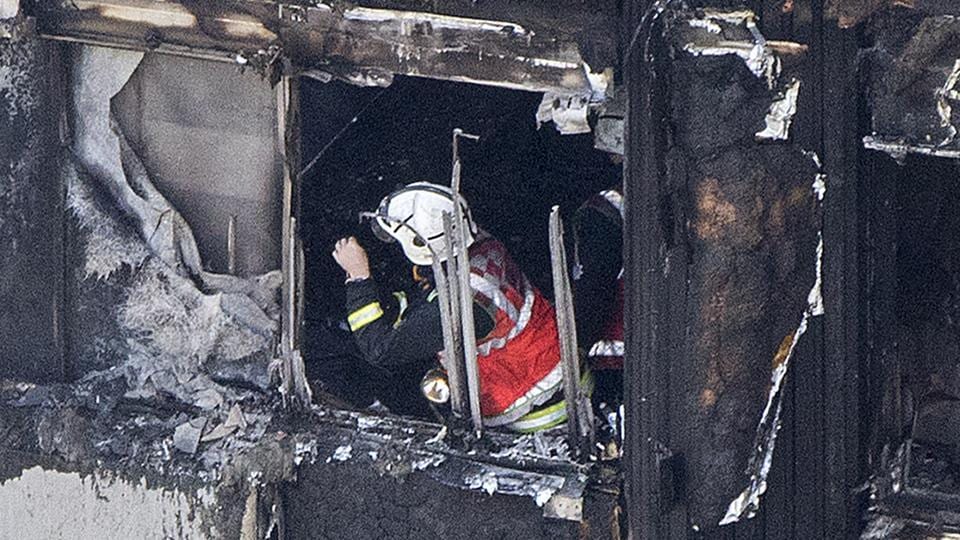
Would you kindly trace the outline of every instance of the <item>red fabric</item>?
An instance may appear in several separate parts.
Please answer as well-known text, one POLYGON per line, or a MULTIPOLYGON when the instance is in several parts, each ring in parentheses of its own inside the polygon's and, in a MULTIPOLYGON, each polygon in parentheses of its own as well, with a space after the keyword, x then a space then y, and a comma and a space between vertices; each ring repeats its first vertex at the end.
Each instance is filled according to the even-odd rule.
POLYGON ((559 344, 554 309, 538 292, 532 317, 525 329, 507 344, 504 348, 491 350, 490 354, 478 358, 480 378, 480 394, 481 411, 483 416, 495 416, 501 414, 529 391, 558 365, 560 357, 559 344))
POLYGON ((487 354, 480 353, 478 360, 482 416, 496 416, 501 414, 523 397, 558 365, 560 360, 559 342, 554 309, 536 288, 532 286, 498 240, 488 236, 479 239, 470 248, 471 272, 485 281, 487 286, 499 292, 512 306, 515 314, 521 313, 527 294, 532 294, 534 298, 530 317, 522 330, 512 338, 507 339, 518 323, 488 295, 474 288, 475 299, 489 311, 494 318, 495 326, 489 335, 480 337, 477 348, 505 338, 506 344, 494 345, 487 354))

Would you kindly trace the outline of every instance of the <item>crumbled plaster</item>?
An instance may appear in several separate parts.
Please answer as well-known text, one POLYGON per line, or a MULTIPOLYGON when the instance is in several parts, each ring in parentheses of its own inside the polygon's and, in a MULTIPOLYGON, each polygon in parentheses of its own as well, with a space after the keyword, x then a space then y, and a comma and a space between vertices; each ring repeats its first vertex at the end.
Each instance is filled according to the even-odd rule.
POLYGON ((211 524, 205 523, 202 508, 213 508, 217 503, 210 488, 200 488, 195 491, 170 490, 149 486, 146 479, 133 480, 113 476, 103 471, 84 476, 78 473, 49 470, 37 466, 25 470, 17 477, 0 483, 0 513, 3 517, 0 538, 15 538, 19 540, 66 538, 131 538, 152 539, 217 537, 217 531, 211 524))

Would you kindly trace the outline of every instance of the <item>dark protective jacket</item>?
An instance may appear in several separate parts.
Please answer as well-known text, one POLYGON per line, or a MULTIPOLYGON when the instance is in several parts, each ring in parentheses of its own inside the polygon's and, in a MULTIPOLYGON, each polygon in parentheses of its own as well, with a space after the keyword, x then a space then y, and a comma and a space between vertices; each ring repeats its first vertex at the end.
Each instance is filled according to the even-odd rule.
MULTIPOLYGON (((474 312, 477 330, 478 365, 480 374, 481 410, 485 424, 528 430, 542 429, 566 420, 563 406, 551 408, 549 415, 538 415, 534 408, 547 402, 561 386, 562 371, 559 360, 559 344, 553 307, 527 279, 499 241, 482 232, 469 249, 471 269, 470 283, 474 294, 474 312)), ((413 301, 395 318, 387 317, 373 280, 367 280, 347 283, 347 303, 348 321, 362 355, 369 363, 392 370, 443 351, 443 340, 440 312, 433 292, 413 301)))

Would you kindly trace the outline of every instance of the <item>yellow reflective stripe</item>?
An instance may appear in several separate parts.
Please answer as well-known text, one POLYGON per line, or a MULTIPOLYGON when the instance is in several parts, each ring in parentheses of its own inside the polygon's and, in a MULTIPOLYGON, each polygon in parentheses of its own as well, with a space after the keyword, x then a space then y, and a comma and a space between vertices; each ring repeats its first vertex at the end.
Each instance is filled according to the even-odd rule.
POLYGON ((565 409, 559 412, 555 415, 536 421, 528 421, 522 419, 509 426, 511 430, 520 433, 532 433, 552 428, 562 424, 567 421, 567 415, 565 409))
POLYGON ((438 297, 439 292, 435 289, 428 294, 427 298, 427 302, 431 302, 438 297))
POLYGON ((522 417, 517 421, 528 421, 533 420, 552 414, 557 411, 566 409, 566 405, 564 400, 560 401, 547 407, 533 411, 522 417))
POLYGON ((351 313, 348 317, 348 321, 351 331, 357 331, 367 325, 377 320, 384 314, 379 302, 375 301, 362 307, 351 313))
MULTIPOLYGON (((551 428, 561 424, 567 420, 566 405, 565 399, 549 406, 530 412, 507 426, 510 430, 522 433, 531 433, 551 428)), ((581 388, 586 396, 591 396, 594 389, 595 382, 591 371, 587 370, 581 375, 581 388)))

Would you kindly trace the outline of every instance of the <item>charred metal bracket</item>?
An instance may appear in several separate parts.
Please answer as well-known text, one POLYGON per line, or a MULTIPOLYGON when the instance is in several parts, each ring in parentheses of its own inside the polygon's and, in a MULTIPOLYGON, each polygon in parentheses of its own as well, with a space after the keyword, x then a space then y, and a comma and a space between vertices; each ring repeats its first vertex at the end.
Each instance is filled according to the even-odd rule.
POLYGON ((802 56, 808 49, 807 45, 786 41, 767 40, 760 31, 756 16, 751 10, 723 10, 706 9, 694 11, 676 11, 668 20, 668 30, 672 35, 673 48, 694 56, 724 56, 731 55, 739 57, 750 72, 764 83, 773 96, 765 119, 765 128, 754 135, 758 141, 779 141, 788 139, 791 122, 797 111, 797 103, 801 85, 799 79, 781 77, 784 62, 802 56))
POLYGON ((782 60, 802 55, 809 49, 806 45, 788 41, 767 40, 759 31, 756 15, 751 10, 725 10, 705 9, 694 11, 678 11, 673 13, 668 23, 668 30, 672 35, 674 47, 694 56, 714 56, 735 55, 741 58, 752 73, 759 78, 765 80, 769 88, 773 89, 782 68, 782 60))

